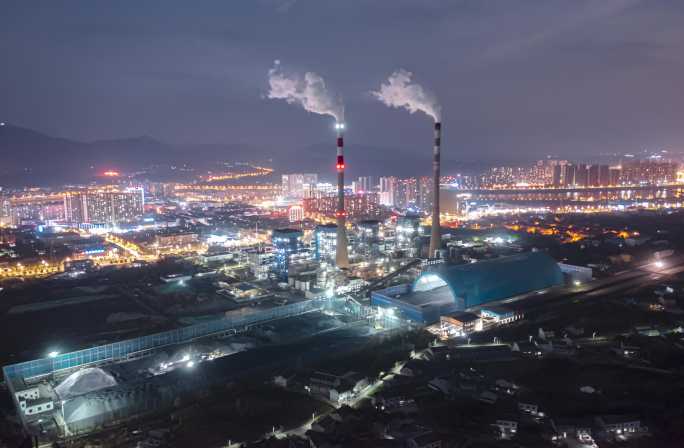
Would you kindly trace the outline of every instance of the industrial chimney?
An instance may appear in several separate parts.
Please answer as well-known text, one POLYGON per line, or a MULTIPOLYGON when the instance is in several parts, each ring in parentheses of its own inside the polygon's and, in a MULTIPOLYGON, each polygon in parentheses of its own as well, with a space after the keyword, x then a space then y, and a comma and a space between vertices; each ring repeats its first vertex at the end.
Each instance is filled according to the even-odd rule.
POLYGON ((338 202, 336 214, 337 224, 336 257, 336 267, 344 269, 349 267, 346 228, 346 215, 344 201, 344 173, 345 165, 343 152, 344 144, 343 138, 344 124, 338 122, 335 126, 337 133, 337 162, 336 166, 338 175, 338 202))
POLYGON ((436 252, 440 249, 441 245, 440 218, 440 208, 439 204, 440 188, 440 159, 441 137, 441 122, 434 122, 434 137, 433 160, 433 198, 432 221, 431 235, 428 258, 436 257, 436 252))

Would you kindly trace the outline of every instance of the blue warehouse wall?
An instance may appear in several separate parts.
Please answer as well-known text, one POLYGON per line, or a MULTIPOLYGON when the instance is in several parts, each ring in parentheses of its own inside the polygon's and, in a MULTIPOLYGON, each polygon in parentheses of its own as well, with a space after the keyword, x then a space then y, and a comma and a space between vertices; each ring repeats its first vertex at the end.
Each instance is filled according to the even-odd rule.
POLYGON ((446 283, 454 297, 462 299, 466 308, 514 296, 563 284, 563 275, 556 261, 547 254, 540 252, 531 252, 522 254, 469 264, 459 265, 438 265, 429 271, 424 272, 421 276, 430 275, 436 275, 446 283))

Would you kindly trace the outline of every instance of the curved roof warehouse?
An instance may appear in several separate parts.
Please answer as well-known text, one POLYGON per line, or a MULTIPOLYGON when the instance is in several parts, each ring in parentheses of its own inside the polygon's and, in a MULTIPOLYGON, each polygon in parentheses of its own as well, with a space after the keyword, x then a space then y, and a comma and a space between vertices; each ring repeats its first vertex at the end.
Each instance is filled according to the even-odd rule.
POLYGON ((556 261, 547 254, 540 252, 531 252, 522 254, 467 264, 456 265, 442 264, 422 273, 413 285, 404 285, 374 292, 371 297, 373 305, 388 307, 396 307, 406 318, 426 323, 437 321, 440 315, 546 288, 563 284, 563 275, 556 261))

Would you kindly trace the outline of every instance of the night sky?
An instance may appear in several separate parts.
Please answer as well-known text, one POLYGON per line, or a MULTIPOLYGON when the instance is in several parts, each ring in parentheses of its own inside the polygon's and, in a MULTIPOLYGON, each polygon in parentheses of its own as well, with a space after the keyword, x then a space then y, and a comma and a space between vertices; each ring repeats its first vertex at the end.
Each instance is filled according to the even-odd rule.
POLYGON ((87 140, 148 135, 168 142, 223 143, 245 142, 295 154, 298 148, 332 138, 332 120, 279 101, 267 100, 267 72, 277 58, 291 71, 313 71, 324 77, 331 90, 345 97, 349 142, 379 147, 423 150, 431 145, 431 122, 427 117, 385 107, 370 95, 390 73, 401 68, 414 72, 414 79, 439 97, 443 111, 445 151, 456 152, 465 160, 476 160, 482 154, 518 154, 522 157, 640 151, 645 148, 684 150, 684 2, 680 0, 520 0, 234 0, 196 1, 178 0, 56 1, 4 0, 0 6, 0 120, 59 136, 87 140))

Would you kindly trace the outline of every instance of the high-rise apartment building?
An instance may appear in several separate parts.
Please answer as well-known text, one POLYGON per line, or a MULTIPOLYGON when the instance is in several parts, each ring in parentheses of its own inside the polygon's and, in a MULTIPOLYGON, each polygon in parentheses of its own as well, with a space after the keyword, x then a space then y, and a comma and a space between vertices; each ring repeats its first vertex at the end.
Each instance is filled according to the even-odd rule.
POLYGON ((397 188, 395 194, 394 203, 395 207, 401 208, 403 209, 416 204, 417 194, 417 182, 416 178, 407 178, 405 179, 399 179, 397 183, 397 188))
POLYGON ((59 221, 63 220, 65 211, 62 194, 57 194, 31 193, 12 197, 7 200, 8 208, 6 213, 8 213, 10 222, 14 225, 18 225, 27 222, 36 222, 59 221))
POLYGON ((72 223, 99 223, 112 225, 132 222, 142 217, 144 204, 144 191, 139 188, 130 188, 125 190, 111 189, 97 189, 66 193, 64 199, 65 221, 72 223))
POLYGON ((362 176, 352 183, 353 187, 353 193, 368 193, 377 191, 377 182, 375 176, 362 176))
POLYGON ((302 206, 298 205, 294 205, 290 207, 288 211, 289 221, 293 223, 302 221, 304 218, 304 209, 302 206))
POLYGON ((282 175, 282 190, 283 196, 293 198, 301 198, 305 196, 305 191, 318 183, 318 175, 314 173, 296 173, 292 174, 286 174, 282 175))
POLYGON ((433 195, 434 181, 432 177, 426 176, 418 178, 417 187, 417 193, 416 204, 421 210, 430 212, 432 210, 433 202, 433 195))
POLYGON ((381 177, 379 180, 380 204, 385 206, 392 207, 395 205, 395 197, 397 189, 398 179, 392 176, 387 177, 381 177))
POLYGON ((593 164, 588 167, 588 178, 587 185, 591 187, 598 187, 600 184, 600 180, 599 165, 593 164))
POLYGON ((337 224, 325 224, 323 225, 318 225, 314 232, 314 236, 315 258, 319 260, 330 261, 334 260, 335 258, 337 243, 337 224))
MULTIPOLYGON (((380 214, 379 197, 378 193, 365 193, 363 194, 346 194, 344 197, 344 204, 346 216, 350 218, 369 218, 376 217, 380 214)), ((337 196, 333 195, 323 196, 303 199, 303 205, 305 214, 316 214, 330 217, 335 216, 337 205, 337 196)))
POLYGON ((627 184, 637 184, 641 183, 656 184, 665 184, 675 182, 677 178, 677 174, 678 164, 674 162, 654 160, 637 160, 622 163, 621 182, 627 184))

